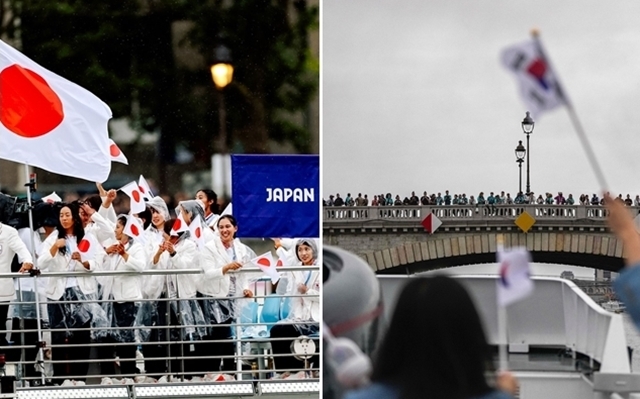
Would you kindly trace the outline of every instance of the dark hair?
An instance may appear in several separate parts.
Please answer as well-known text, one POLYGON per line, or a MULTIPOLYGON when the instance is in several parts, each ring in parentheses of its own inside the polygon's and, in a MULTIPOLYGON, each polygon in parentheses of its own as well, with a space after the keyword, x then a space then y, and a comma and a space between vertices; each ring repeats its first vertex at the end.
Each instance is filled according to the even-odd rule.
MULTIPOLYGON (((219 228, 220 221, 221 221, 224 219, 228 219, 232 226, 237 227, 237 222, 234 216, 228 214, 220 217, 216 222, 216 226, 219 228)), ((237 238, 235 232, 233 238, 237 238)))
MULTIPOLYGON (((128 217, 127 215, 122 214, 117 216, 117 223, 121 224, 123 227, 126 226, 126 225, 128 221, 128 217)), ((132 244, 133 242, 133 238, 127 235, 123 232, 124 235, 127 236, 129 244, 132 244)), ((132 215, 131 215, 130 217, 136 217, 132 215)))
POLYGON ((96 211, 100 211, 99 210, 102 204, 102 199, 97 193, 86 198, 83 202, 87 204, 96 211))
POLYGON ((176 222, 177 218, 172 218, 166 221, 165 222, 163 228, 164 232, 168 235, 170 235, 174 224, 176 222))
POLYGON ((415 278, 406 285, 400 295, 387 332, 381 345, 375 362, 372 380, 391 384, 400 388, 400 397, 404 399, 416 399, 425 397, 426 392, 430 398, 467 398, 480 396, 492 390, 487 383, 485 376, 486 369, 491 367, 491 350, 486 340, 481 321, 471 298, 463 286, 453 278, 442 276, 425 278, 415 278))
MULTIPOLYGON (((78 243, 84 238, 85 232, 82 221, 80 217, 79 210, 79 205, 75 202, 70 203, 61 205, 60 212, 64 207, 68 207, 70 209, 73 221, 73 234, 76 238, 76 242, 78 243)), ((65 239, 67 234, 65 229, 62 226, 59 219, 59 212, 58 215, 58 222, 56 226, 58 233, 58 238, 65 239)), ((59 251, 64 255, 66 255, 66 247, 59 248, 59 251)))
MULTIPOLYGON (((210 211, 214 214, 219 214, 220 211, 219 206, 217 202, 218 198, 217 194, 212 190, 210 189, 201 189, 197 191, 199 192, 203 192, 205 195, 208 201, 214 201, 209 205, 208 206, 210 211)), ((205 204, 204 203, 205 207, 207 206, 206 202, 205 204)))
POLYGON ((137 214, 139 218, 143 220, 143 229, 147 229, 151 224, 152 215, 151 211, 149 207, 145 207, 145 210, 137 214))

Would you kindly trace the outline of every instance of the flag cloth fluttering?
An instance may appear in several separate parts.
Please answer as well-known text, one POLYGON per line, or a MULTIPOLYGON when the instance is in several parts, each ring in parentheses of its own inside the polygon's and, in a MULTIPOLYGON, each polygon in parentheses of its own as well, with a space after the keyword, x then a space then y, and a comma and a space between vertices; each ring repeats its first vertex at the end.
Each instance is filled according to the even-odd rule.
POLYGON ((529 266, 530 260, 530 255, 526 248, 520 247, 506 251, 500 248, 497 253, 497 258, 499 265, 499 277, 497 281, 497 301, 499 306, 506 306, 523 299, 533 292, 534 285, 531 279, 529 266))
POLYGON ((91 92, 47 70, 4 42, 0 40, 0 158, 41 168, 50 172, 97 182, 107 181, 111 168, 111 158, 107 124, 112 115, 110 108, 91 92))
POLYGON ((539 42, 535 37, 527 41, 513 45, 503 50, 501 54, 501 63, 515 75, 526 109, 534 119, 542 113, 553 109, 566 103, 566 100, 557 78, 543 52, 539 42))
POLYGON ((264 274, 271 278, 272 283, 276 284, 275 283, 279 281, 280 277, 279 273, 276 269, 276 262, 271 252, 267 252, 251 260, 251 264, 258 267, 264 274))
POLYGON ((124 154, 115 142, 111 139, 109 139, 109 151, 111 158, 112 161, 122 163, 128 165, 128 160, 124 154))

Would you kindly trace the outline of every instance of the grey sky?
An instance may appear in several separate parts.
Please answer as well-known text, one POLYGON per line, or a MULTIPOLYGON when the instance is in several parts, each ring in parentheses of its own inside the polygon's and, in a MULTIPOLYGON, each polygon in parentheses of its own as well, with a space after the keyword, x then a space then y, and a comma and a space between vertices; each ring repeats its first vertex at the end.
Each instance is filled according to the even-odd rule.
MULTIPOLYGON (((640 194, 640 126, 638 122, 640 101, 640 2, 632 0, 610 2, 598 0, 542 1, 359 0, 323 0, 322 5, 322 156, 324 197, 330 193, 375 194, 390 192, 404 197, 414 190, 419 193, 437 191, 477 195, 479 191, 505 191, 515 194, 518 186, 518 171, 514 153, 518 140, 526 141, 520 125, 526 110, 519 93, 514 76, 500 64, 500 52, 506 47, 529 39, 531 28, 539 28, 542 42, 560 80, 571 99, 599 160, 612 193, 640 194)), ((598 184, 585 156, 566 109, 561 107, 537 117, 531 141, 531 187, 535 194, 561 191, 574 194, 599 192, 598 184)), ((525 168, 523 164, 523 190, 525 183, 525 168)))

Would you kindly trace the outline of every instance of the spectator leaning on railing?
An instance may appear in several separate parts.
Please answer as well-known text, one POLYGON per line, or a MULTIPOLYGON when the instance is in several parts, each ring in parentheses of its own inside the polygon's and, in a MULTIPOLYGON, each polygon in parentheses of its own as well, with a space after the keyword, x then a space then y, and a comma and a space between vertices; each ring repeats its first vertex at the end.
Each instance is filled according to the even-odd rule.
MULTIPOLYGON (((360 193, 354 199, 349 192, 344 200, 339 194, 330 195, 328 200, 323 199, 323 206, 355 206, 359 207, 366 206, 428 206, 475 205, 479 206, 488 205, 492 206, 533 204, 540 205, 565 205, 600 206, 604 205, 604 197, 600 198, 594 193, 590 199, 589 194, 581 194, 577 202, 571 193, 566 198, 561 191, 554 197, 552 193, 547 192, 543 195, 536 196, 533 192, 528 193, 518 192, 514 198, 510 194, 503 191, 499 194, 492 192, 485 199, 484 192, 480 192, 477 197, 471 196, 467 197, 467 193, 450 194, 448 189, 443 197, 440 193, 429 195, 425 190, 420 198, 412 191, 410 196, 403 197, 391 193, 374 195, 370 203, 367 195, 360 193)), ((640 207, 640 195, 636 195, 634 201, 628 193, 625 199, 621 193, 617 198, 626 205, 640 207)))

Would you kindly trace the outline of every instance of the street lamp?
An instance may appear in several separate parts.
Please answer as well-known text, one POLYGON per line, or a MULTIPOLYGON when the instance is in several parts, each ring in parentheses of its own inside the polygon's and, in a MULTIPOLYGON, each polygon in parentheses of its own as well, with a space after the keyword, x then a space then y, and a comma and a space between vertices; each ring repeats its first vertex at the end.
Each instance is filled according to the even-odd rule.
POLYGON ((527 152, 525 148, 522 144, 522 140, 519 140, 519 143, 515 150, 516 160, 518 164, 519 168, 519 193, 523 192, 522 191, 522 164, 524 160, 525 155, 527 152))
POLYGON ((226 196, 227 192, 227 178, 226 167, 228 150, 227 146, 226 113, 225 99, 223 89, 232 82, 234 69, 232 63, 231 51, 221 43, 214 48, 213 55, 213 62, 210 68, 213 81, 216 87, 218 95, 219 135, 214 146, 217 153, 220 154, 221 160, 220 160, 222 172, 222 197, 226 196))
POLYGON ((531 191, 530 188, 530 165, 529 161, 530 155, 530 149, 529 138, 533 131, 534 127, 534 120, 530 117, 530 113, 527 111, 525 117, 522 122, 522 129, 527 138, 526 156, 527 168, 527 178, 526 187, 527 195, 529 195, 531 191))

